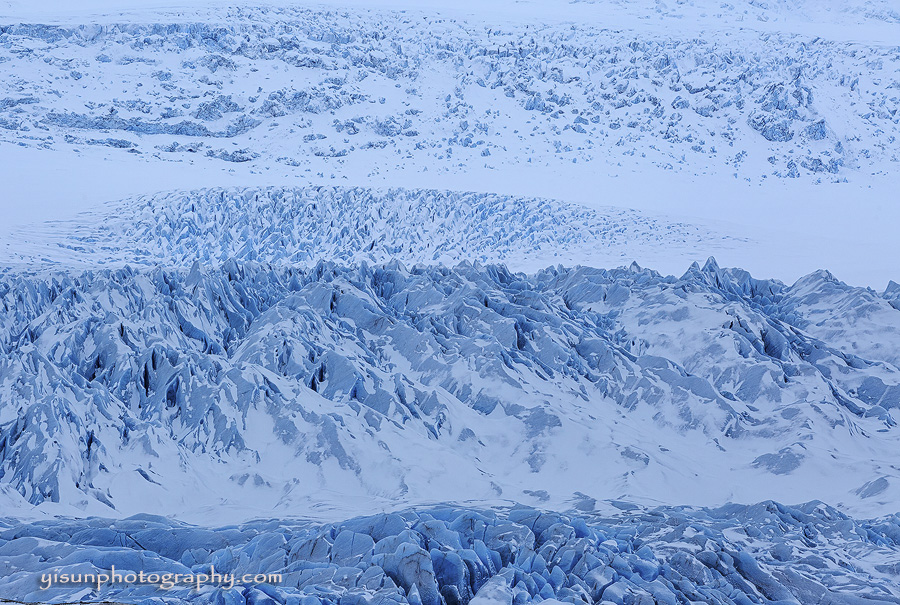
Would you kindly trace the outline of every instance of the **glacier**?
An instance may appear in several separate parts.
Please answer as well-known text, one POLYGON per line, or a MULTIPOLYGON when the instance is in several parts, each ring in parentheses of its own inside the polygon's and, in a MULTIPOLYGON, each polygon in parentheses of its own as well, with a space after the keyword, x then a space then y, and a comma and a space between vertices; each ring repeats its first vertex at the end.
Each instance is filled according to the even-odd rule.
POLYGON ((603 513, 563 515, 520 506, 495 510, 452 507, 434 507, 351 519, 333 524, 272 520, 204 529, 148 514, 122 519, 50 520, 39 524, 0 522, 0 590, 25 602, 52 602, 76 594, 80 602, 171 603, 329 605, 333 604, 510 605, 536 602, 647 605, 660 603, 885 605, 900 602, 895 558, 900 532, 898 516, 859 523, 818 502, 796 508, 765 502, 751 506, 733 505, 716 509, 611 507, 603 513), (193 588, 178 586, 161 593, 155 584, 80 586, 57 585, 45 590, 35 588, 34 574, 86 574, 113 568, 119 573, 178 574, 281 574, 282 583, 193 588))
POLYGON ((900 15, 890 1, 542 0, 321 0, 312 7, 282 0, 236 7, 218 0, 42 3, 0 2, 0 602, 119 605, 470 605, 900 604, 900 475, 897 416, 900 405, 900 293, 895 268, 900 15), (97 573, 280 574, 278 581, 164 588, 150 583, 41 583, 46 575, 97 573))
MULTIPOLYGON (((845 285, 826 272, 813 273, 790 286, 708 263, 693 266, 679 279, 633 265, 613 270, 558 266, 527 275, 499 265, 465 261, 453 265, 319 261, 300 264, 282 261, 264 245, 293 256, 282 230, 243 248, 249 258, 179 266, 178 258, 216 258, 231 223, 219 217, 209 239, 201 237, 193 217, 204 213, 193 199, 221 200, 220 192, 184 198, 196 213, 152 215, 152 230, 124 216, 138 234, 192 232, 199 248, 158 266, 3 272, 0 449, 4 482, 30 504, 61 503, 92 512, 184 510, 255 498, 289 510, 293 502, 334 506, 329 489, 395 502, 452 501, 462 492, 478 498, 563 506, 625 496, 702 505, 732 501, 778 500, 839 502, 848 511, 892 513, 900 483, 894 458, 900 390, 896 286, 881 293, 845 285), (188 496, 167 486, 192 484, 217 467, 230 481, 188 496), (569 461, 584 456, 604 462, 588 469, 569 461), (706 477, 727 474, 735 480, 712 485, 706 477)), ((350 257, 370 247, 366 238, 343 248, 350 257)), ((114 257, 116 248, 108 240, 86 237, 114 257)), ((256 205, 235 206, 232 212, 257 218, 256 205)))
MULTIPOLYGON (((7 20, 0 27, 0 62, 9 77, 0 82, 0 140, 63 153, 82 152, 102 133, 133 144, 117 152, 147 155, 151 162, 192 162, 200 155, 217 162, 252 164, 260 171, 282 164, 312 176, 319 172, 345 178, 350 163, 370 178, 409 160, 435 174, 486 164, 501 171, 522 164, 600 163, 608 171, 624 165, 698 174, 718 170, 757 182, 770 178, 839 181, 855 175, 896 171, 898 124, 896 81, 900 62, 897 45, 875 40, 818 36, 740 26, 711 37, 706 29, 620 28, 596 15, 588 22, 573 14, 570 22, 530 22, 508 17, 491 21, 458 18, 413 7, 409 11, 318 9, 288 6, 200 8, 169 15, 150 12, 132 20, 112 14, 77 24, 7 20)), ((896 14, 881 8, 882 21, 896 24, 896 14)), ((644 7, 648 16, 663 12, 660 2, 644 7)))
POLYGON ((562 262, 605 261, 612 265, 620 264, 637 250, 687 254, 701 246, 714 250, 743 242, 740 238, 719 233, 694 223, 613 207, 593 208, 542 198, 428 189, 323 186, 283 187, 216 188, 156 193, 108 203, 67 220, 52 221, 11 231, 0 249, 2 265, 20 270, 137 266, 190 266, 195 261, 218 264, 233 258, 279 264, 308 266, 322 259, 345 263, 402 261, 407 264, 426 263, 452 265, 464 260, 503 264, 531 272, 562 262))
POLYGON ((804 0, 728 3, 694 0, 676 2, 461 1, 442 7, 440 2, 330 0, 312 8, 271 0, 264 6, 230 6, 214 0, 159 5, 159 0, 134 0, 124 7, 97 0, 62 6, 51 0, 30 7, 17 0, 1 0, 0 9, 0 161, 15 178, 4 180, 7 215, 0 225, 28 226, 126 198, 220 187, 329 187, 453 191, 573 202, 605 213, 609 207, 695 226, 711 237, 675 248, 645 245, 644 237, 610 255, 546 258, 527 269, 533 271, 563 261, 609 267, 632 261, 677 275, 693 261, 715 256, 726 264, 792 282, 818 268, 827 268, 850 283, 881 288, 896 276, 887 260, 900 253, 890 225, 897 220, 895 205, 898 124, 896 10, 885 0, 833 0, 825 5, 804 0))

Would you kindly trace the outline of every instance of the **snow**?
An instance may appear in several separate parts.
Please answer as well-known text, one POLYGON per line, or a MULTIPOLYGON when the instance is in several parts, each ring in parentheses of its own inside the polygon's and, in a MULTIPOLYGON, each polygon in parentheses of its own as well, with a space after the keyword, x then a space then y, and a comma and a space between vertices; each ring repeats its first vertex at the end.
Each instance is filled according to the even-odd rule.
POLYGON ((5 264, 27 268, 157 265, 190 267, 195 261, 218 263, 234 258, 293 265, 311 265, 318 261, 431 263, 456 264, 462 260, 506 263, 518 270, 534 271, 555 263, 577 261, 615 265, 631 261, 634 255, 693 255, 699 245, 715 250, 729 247, 730 239, 683 222, 671 222, 612 207, 594 210, 550 200, 447 191, 391 189, 381 192, 357 188, 319 186, 303 188, 210 189, 145 196, 110 205, 70 220, 45 224, 39 232, 23 229, 7 238, 5 264))
POLYGON ((217 0, 43 1, 0 0, 0 595, 14 601, 322 605, 494 605, 557 603, 897 603, 900 369, 900 289, 897 269, 900 14, 890 0, 661 1, 467 0, 335 0, 234 5, 217 0), (162 592, 153 585, 37 588, 41 572, 87 573, 115 568, 165 573, 282 572, 283 583, 162 592))
MULTIPOLYGON (((5 404, 0 413, 4 478, 29 504, 68 514, 175 514, 184 519, 238 519, 274 510, 343 515, 363 506, 465 501, 526 502, 562 509, 608 499, 715 506, 728 502, 823 500, 867 517, 893 512, 900 478, 893 462, 900 397, 895 306, 870 290, 845 286, 826 273, 813 274, 791 287, 706 263, 678 279, 635 267, 612 270, 554 268, 531 275, 511 273, 504 266, 461 263, 452 268, 391 262, 344 266, 322 260, 302 270, 297 264, 265 263, 265 245, 246 246, 247 258, 182 267, 115 268, 61 273, 44 268, 32 277, 9 271, 3 279, 2 388, 5 404), (585 468, 584 457, 607 462, 585 468)), ((289 224, 284 218, 268 220, 248 193, 238 205, 262 224, 289 224)), ((158 233, 199 233, 194 223, 159 226, 158 233)), ((226 233, 247 233, 248 227, 219 219, 226 233)), ((291 236, 264 236, 277 245, 291 236)), ((208 212, 194 201, 195 216, 208 212)))
POLYGON ((6 596, 26 602, 60 602, 75 593, 81 601, 159 602, 159 584, 111 584, 82 588, 58 583, 46 590, 39 589, 35 577, 108 573, 113 566, 122 577, 142 571, 178 584, 162 593, 166 599, 183 603, 378 603, 508 605, 515 603, 675 603, 687 600, 726 603, 776 602, 783 603, 841 602, 892 603, 897 601, 895 546, 898 528, 897 516, 859 524, 819 502, 796 508, 765 502, 751 507, 733 506, 717 509, 661 508, 626 511, 610 510, 590 515, 558 515, 524 507, 485 509, 436 507, 352 519, 327 525, 297 520, 265 520, 207 530, 147 514, 117 521, 102 518, 0 524, 0 588, 6 596), (235 587, 191 590, 183 578, 212 575, 237 577, 235 587), (281 583, 243 583, 240 578, 261 573, 281 575, 281 583))
POLYGON ((6 22, 58 23, 47 27, 9 25, 0 51, 5 71, 0 156, 13 178, 4 198, 5 228, 72 216, 97 204, 171 189, 324 185, 466 191, 551 199, 566 203, 637 210, 654 219, 693 224, 730 243, 655 255, 636 245, 629 259, 673 275, 713 254, 725 263, 788 282, 825 267, 849 283, 882 289, 896 275, 891 261, 900 251, 890 229, 898 220, 893 193, 897 185, 897 73, 896 20, 888 3, 753 3, 748 5, 545 2, 465 3, 448 10, 432 4, 307 7, 232 8, 213 2, 177 8, 168 3, 131 3, 125 14, 102 2, 73 6, 54 3, 8 4, 6 22))

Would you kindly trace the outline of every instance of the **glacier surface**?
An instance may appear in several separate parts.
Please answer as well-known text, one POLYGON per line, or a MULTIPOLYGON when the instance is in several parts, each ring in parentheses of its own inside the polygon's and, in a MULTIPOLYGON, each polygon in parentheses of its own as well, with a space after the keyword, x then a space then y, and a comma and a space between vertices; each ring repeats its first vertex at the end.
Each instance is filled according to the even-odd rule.
POLYGON ((652 605, 661 603, 886 605, 900 602, 896 556, 900 532, 900 518, 896 516, 865 522, 854 521, 820 502, 794 508, 765 502, 752 506, 730 506, 716 509, 611 507, 605 513, 561 515, 523 507, 494 510, 442 507, 357 518, 330 524, 274 520, 219 527, 211 531, 147 514, 125 519, 52 520, 36 524, 0 521, 0 592, 25 602, 55 602, 75 598, 82 602, 121 602, 159 605, 179 603, 273 605, 443 605, 518 605, 531 602, 584 604, 652 605), (181 584, 162 593, 157 584, 58 584, 43 591, 36 580, 41 574, 76 575, 107 573, 113 568, 123 575, 142 571, 156 578, 205 574, 280 574, 282 582, 203 586, 199 591, 181 584))
POLYGON ((0 140, 37 148, 71 152, 98 145, 112 147, 120 154, 146 154, 158 161, 193 161, 193 155, 228 163, 283 164, 313 174, 322 171, 342 176, 351 157, 371 176, 411 158, 438 173, 486 163, 500 170, 518 164, 600 163, 606 168, 636 163, 645 169, 704 173, 717 169, 756 181, 773 178, 837 181, 848 175, 896 170, 899 123, 896 88, 900 59, 897 44, 741 28, 728 29, 711 38, 707 32, 665 27, 618 29, 599 18, 570 24, 462 19, 414 11, 225 7, 196 14, 195 21, 151 13, 136 22, 109 16, 84 24, 6 21, 0 28, 0 63, 7 75, 0 84, 0 140))
POLYGON ((0 0, 0 489, 0 601, 11 602, 260 605, 453 605, 729 603, 850 605, 900 603, 900 473, 897 416, 900 405, 900 288, 894 278, 900 55, 896 34, 900 15, 889 0, 627 1, 322 0, 313 8, 276 0, 259 7, 227 6, 218 0, 57 3, 0 0), (241 582, 233 588, 68 584, 40 590, 40 574, 107 572, 282 574, 280 583, 241 582))
MULTIPOLYGON (((3 482, 30 505, 72 507, 94 513, 183 511, 197 516, 216 504, 244 505, 354 510, 333 493, 393 503, 477 499, 542 503, 556 507, 625 496, 646 501, 707 505, 766 498, 794 502, 818 499, 871 515, 894 512, 900 479, 895 459, 900 385, 897 287, 882 292, 847 286, 826 272, 812 274, 790 286, 706 262, 677 278, 634 266, 612 270, 559 266, 530 274, 514 272, 502 265, 461 262, 454 266, 365 261, 371 236, 390 248, 392 240, 356 225, 354 238, 329 244, 343 249, 347 261, 285 262, 308 247, 304 221, 266 218, 253 191, 232 200, 243 221, 211 220, 213 232, 204 233, 195 217, 222 211, 200 207, 201 200, 221 200, 222 191, 185 197, 174 221, 139 204, 145 223, 124 217, 139 241, 153 242, 153 233, 197 248, 158 248, 166 265, 110 268, 5 270, 0 281, 0 398, 0 455, 3 482), (227 482, 210 482, 200 495, 174 487, 196 484, 207 472, 229 477, 227 482), (243 233, 243 255, 219 262, 218 255, 235 253, 227 234, 243 233), (278 228, 254 231, 254 217, 278 228)), ((86 237, 99 251, 136 250, 98 237, 86 237)), ((286 215, 304 217, 310 203, 299 198, 299 210, 286 215)))
POLYGON ((15 230, 6 239, 0 253, 3 265, 23 270, 135 266, 190 267, 194 261, 218 264, 233 258, 285 265, 308 266, 322 259, 344 263, 401 261, 407 264, 423 263, 452 265, 464 260, 505 264, 529 273, 552 264, 586 262, 615 265, 630 261, 636 251, 687 255, 701 245, 710 251, 742 241, 689 222, 612 207, 593 209, 552 200, 493 194, 396 188, 381 191, 360 187, 313 186, 309 187, 213 188, 194 191, 158 193, 107 204, 66 221, 58 220, 15 230))
POLYGON ((8 225, 28 225, 112 200, 213 187, 333 187, 465 191, 573 202, 604 212, 610 207, 695 226, 714 236, 691 247, 645 246, 643 238, 609 256, 546 259, 529 271, 560 261, 605 266, 622 264, 621 255, 671 274, 712 254, 727 264, 790 282, 823 266, 851 283, 881 288, 896 276, 889 262, 900 250, 890 226, 896 221, 898 98, 897 12, 886 0, 811 2, 804 0, 727 3, 698 0, 665 2, 461 1, 445 7, 439 2, 329 0, 306 8, 275 0, 263 6, 227 6, 215 0, 176 3, 136 0, 123 7, 106 0, 90 0, 73 7, 50 0, 32 5, 2 0, 0 12, 0 161, 15 178, 6 179, 0 238, 8 225))

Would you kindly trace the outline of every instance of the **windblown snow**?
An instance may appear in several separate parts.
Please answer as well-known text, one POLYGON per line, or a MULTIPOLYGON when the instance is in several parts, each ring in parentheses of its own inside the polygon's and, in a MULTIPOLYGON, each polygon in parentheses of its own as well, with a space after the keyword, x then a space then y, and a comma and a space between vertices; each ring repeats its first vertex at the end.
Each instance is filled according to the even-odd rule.
POLYGON ((900 426, 900 285, 853 287, 818 264, 833 261, 859 285, 894 276, 896 163, 900 160, 900 15, 889 1, 656 2, 537 1, 402 5, 224 6, 212 1, 177 8, 143 0, 125 10, 100 0, 68 8, 0 0, 0 160, 4 169, 0 239, 0 601, 253 605, 462 605, 714 603, 900 603, 900 426), (74 584, 39 587, 41 573, 94 574, 112 568, 161 574, 280 573, 281 582, 205 588, 74 584), (780 280, 697 257, 737 258, 742 267, 785 267, 780 280), (689 198, 664 184, 686 182, 700 193, 689 198))

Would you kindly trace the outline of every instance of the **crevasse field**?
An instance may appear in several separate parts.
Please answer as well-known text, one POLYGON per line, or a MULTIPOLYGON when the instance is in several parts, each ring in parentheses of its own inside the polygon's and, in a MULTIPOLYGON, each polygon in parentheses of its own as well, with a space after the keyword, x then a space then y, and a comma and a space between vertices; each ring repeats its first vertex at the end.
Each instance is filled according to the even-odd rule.
POLYGON ((0 603, 199 605, 655 605, 719 604, 876 605, 900 602, 900 62, 900 6, 889 0, 424 0, 235 3, 207 0, 0 1, 0 603), (59 583, 43 588, 41 575, 101 573, 113 567, 125 574, 281 574, 281 582, 163 588, 154 583, 59 583))

